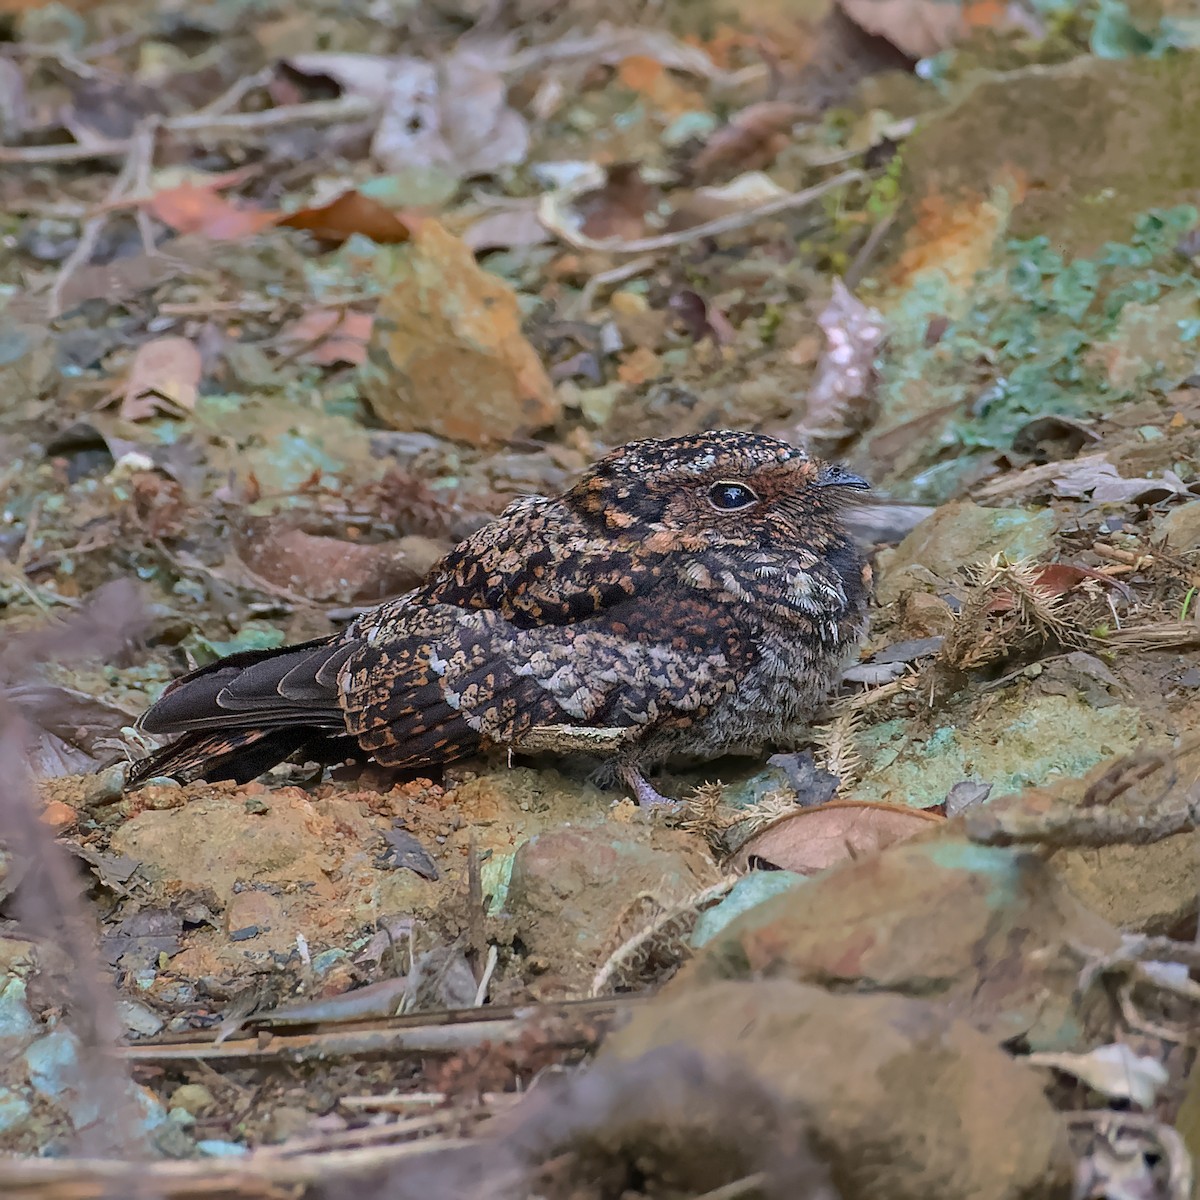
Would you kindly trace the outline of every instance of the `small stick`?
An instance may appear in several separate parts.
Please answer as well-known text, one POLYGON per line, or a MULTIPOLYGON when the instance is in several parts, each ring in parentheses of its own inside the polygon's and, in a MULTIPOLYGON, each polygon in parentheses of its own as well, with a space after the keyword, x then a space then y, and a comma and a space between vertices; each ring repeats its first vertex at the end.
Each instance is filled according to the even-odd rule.
MULTIPOLYGON (((89 262, 109 216, 107 206, 121 200, 135 188, 139 179, 147 178, 154 152, 156 122, 153 118, 139 124, 132 138, 126 143, 129 148, 123 167, 110 188, 105 208, 84 223, 78 243, 64 262, 50 291, 48 316, 53 319, 62 313, 62 294, 72 274, 89 262)), ((151 231, 149 253, 153 247, 153 237, 151 231)), ((147 234, 143 230, 143 241, 147 234)))
MULTIPOLYGON (((158 126, 165 132, 175 134, 207 134, 233 137, 248 135, 252 137, 262 131, 293 124, 331 124, 369 118, 377 113, 379 105, 359 96, 346 95, 338 99, 279 106, 259 112, 230 114, 199 112, 162 120, 158 126)), ((77 145, 21 147, 0 147, 0 163, 32 164, 61 163, 128 155, 133 147, 134 138, 101 142, 86 146, 77 145)))
POLYGON ((747 228, 764 218, 806 206, 823 196, 843 186, 866 179, 867 175, 863 171, 851 170, 840 174, 804 190, 771 199, 758 206, 732 213, 684 230, 641 239, 594 239, 572 228, 561 214, 561 207, 573 197, 554 192, 542 198, 538 211, 538 218, 544 226, 563 241, 579 249, 624 254, 640 254, 673 248, 701 239, 747 228))
POLYGON ((491 979, 498 961, 498 951, 495 944, 491 944, 488 948, 486 960, 474 1000, 474 1006, 478 1008, 485 1003, 491 979))
POLYGON ((654 256, 646 255, 631 260, 614 268, 598 273, 590 278, 578 296, 574 308, 575 312, 582 318, 591 310, 597 292, 603 287, 620 283, 652 269, 657 261, 654 256))

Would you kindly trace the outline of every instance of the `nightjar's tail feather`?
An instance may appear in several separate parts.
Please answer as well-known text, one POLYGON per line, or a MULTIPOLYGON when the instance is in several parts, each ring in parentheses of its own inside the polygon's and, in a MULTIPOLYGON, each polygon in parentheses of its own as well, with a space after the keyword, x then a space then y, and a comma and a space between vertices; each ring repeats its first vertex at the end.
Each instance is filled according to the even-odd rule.
POLYGON ((235 654, 175 680, 138 722, 138 728, 149 734, 181 734, 175 741, 133 766, 127 779, 130 787, 160 774, 186 782, 199 779, 247 782, 301 749, 312 749, 316 757, 324 757, 324 751, 351 747, 338 698, 337 673, 355 647, 336 639, 322 639, 294 646, 235 654))
POLYGON ((296 752, 311 734, 310 730, 286 728, 274 730, 260 729, 232 730, 226 734, 202 732, 185 734, 149 757, 135 762, 126 777, 126 787, 134 788, 154 777, 167 777, 186 783, 202 779, 211 782, 230 780, 240 784, 248 782, 296 752))

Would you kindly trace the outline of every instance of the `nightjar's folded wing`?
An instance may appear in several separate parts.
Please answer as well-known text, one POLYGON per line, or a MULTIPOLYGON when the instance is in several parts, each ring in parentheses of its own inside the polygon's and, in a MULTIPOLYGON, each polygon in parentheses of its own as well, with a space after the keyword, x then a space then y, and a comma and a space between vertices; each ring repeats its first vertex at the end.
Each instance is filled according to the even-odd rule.
POLYGON ((638 728, 638 737, 654 729, 690 724, 735 687, 751 655, 744 635, 721 608, 699 600, 665 596, 626 601, 573 624, 521 628, 491 609, 463 609, 441 604, 410 612, 401 637, 393 623, 372 624, 372 613, 358 623, 359 647, 341 669, 340 686, 348 731, 381 763, 400 767, 447 761, 473 751, 482 744, 519 745, 523 733, 536 726, 565 725, 638 728))
POLYGON ((519 627, 571 624, 589 618, 655 588, 665 575, 666 559, 635 540, 617 537, 612 530, 597 529, 556 500, 535 496, 513 502, 498 520, 478 531, 454 549, 440 562, 429 580, 414 595, 419 602, 447 604, 463 608, 492 610, 519 627))

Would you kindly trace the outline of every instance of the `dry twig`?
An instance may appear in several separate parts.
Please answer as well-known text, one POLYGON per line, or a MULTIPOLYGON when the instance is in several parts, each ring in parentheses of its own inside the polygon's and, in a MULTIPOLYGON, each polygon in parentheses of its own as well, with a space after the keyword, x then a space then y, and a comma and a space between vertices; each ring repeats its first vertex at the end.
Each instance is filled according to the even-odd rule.
MULTIPOLYGON (((259 112, 230 114, 205 110, 159 121, 159 129, 171 135, 218 136, 243 141, 252 141, 267 131, 291 125, 328 125, 369 119, 379 111, 375 102, 356 96, 346 95, 337 99, 279 106, 259 112)), ((86 145, 71 144, 58 146, 0 147, 0 162, 21 165, 56 164, 128 156, 134 148, 135 138, 100 141, 86 145)))
MULTIPOLYGON (((135 192, 140 185, 144 187, 153 161, 155 139, 158 123, 155 118, 141 123, 127 143, 128 149, 123 167, 111 186, 104 206, 84 223, 78 243, 63 263, 50 292, 48 306, 48 316, 53 319, 62 313, 62 294, 72 275, 89 262, 110 214, 109 209, 135 192)), ((139 230, 147 253, 154 252, 153 236, 145 214, 140 211, 139 230)))
POLYGON ((844 186, 867 178, 866 173, 856 170, 844 172, 809 188, 767 201, 760 205, 732 213, 684 230, 645 238, 626 240, 618 238, 596 239, 587 236, 575 228, 564 208, 575 198, 575 193, 568 191, 552 193, 544 197, 539 205, 538 218, 545 227, 564 242, 578 249, 623 254, 643 254, 677 247, 708 237, 713 237, 747 228, 767 217, 805 207, 823 196, 844 186))

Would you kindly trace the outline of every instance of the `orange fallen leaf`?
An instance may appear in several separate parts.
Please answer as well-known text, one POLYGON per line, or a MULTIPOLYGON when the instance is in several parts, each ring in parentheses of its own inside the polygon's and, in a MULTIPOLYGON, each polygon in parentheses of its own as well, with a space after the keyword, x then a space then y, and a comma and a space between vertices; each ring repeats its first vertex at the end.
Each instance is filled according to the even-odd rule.
POLYGON ((891 845, 909 838, 945 818, 936 813, 903 805, 858 801, 834 801, 817 807, 799 810, 776 821, 743 844, 735 857, 737 866, 745 866, 751 858, 762 859, 776 867, 807 875, 814 874, 848 858, 856 859, 875 854, 891 845))
POLYGON ((253 235, 277 223, 280 213, 238 207, 217 193, 214 187, 185 182, 177 186, 159 191, 146 202, 147 211, 180 234, 197 233, 215 240, 236 240, 253 235))
POLYGON ((390 209, 357 191, 353 190, 343 193, 326 205, 303 209, 282 218, 279 223, 289 227, 306 231, 323 241, 339 244, 354 234, 363 235, 378 243, 400 243, 407 242, 419 217, 390 209))
POLYGON ((110 394, 109 400, 120 400, 119 416, 130 421, 145 420, 161 412, 191 411, 195 406, 202 369, 201 353, 192 342, 182 337, 163 337, 144 343, 138 350, 131 365, 127 382, 110 394))
POLYGON ((313 309, 307 312, 284 331, 283 339, 296 345, 309 347, 297 356, 299 361, 321 365, 332 365, 340 363, 359 365, 365 360, 374 319, 371 314, 333 309, 313 309))

